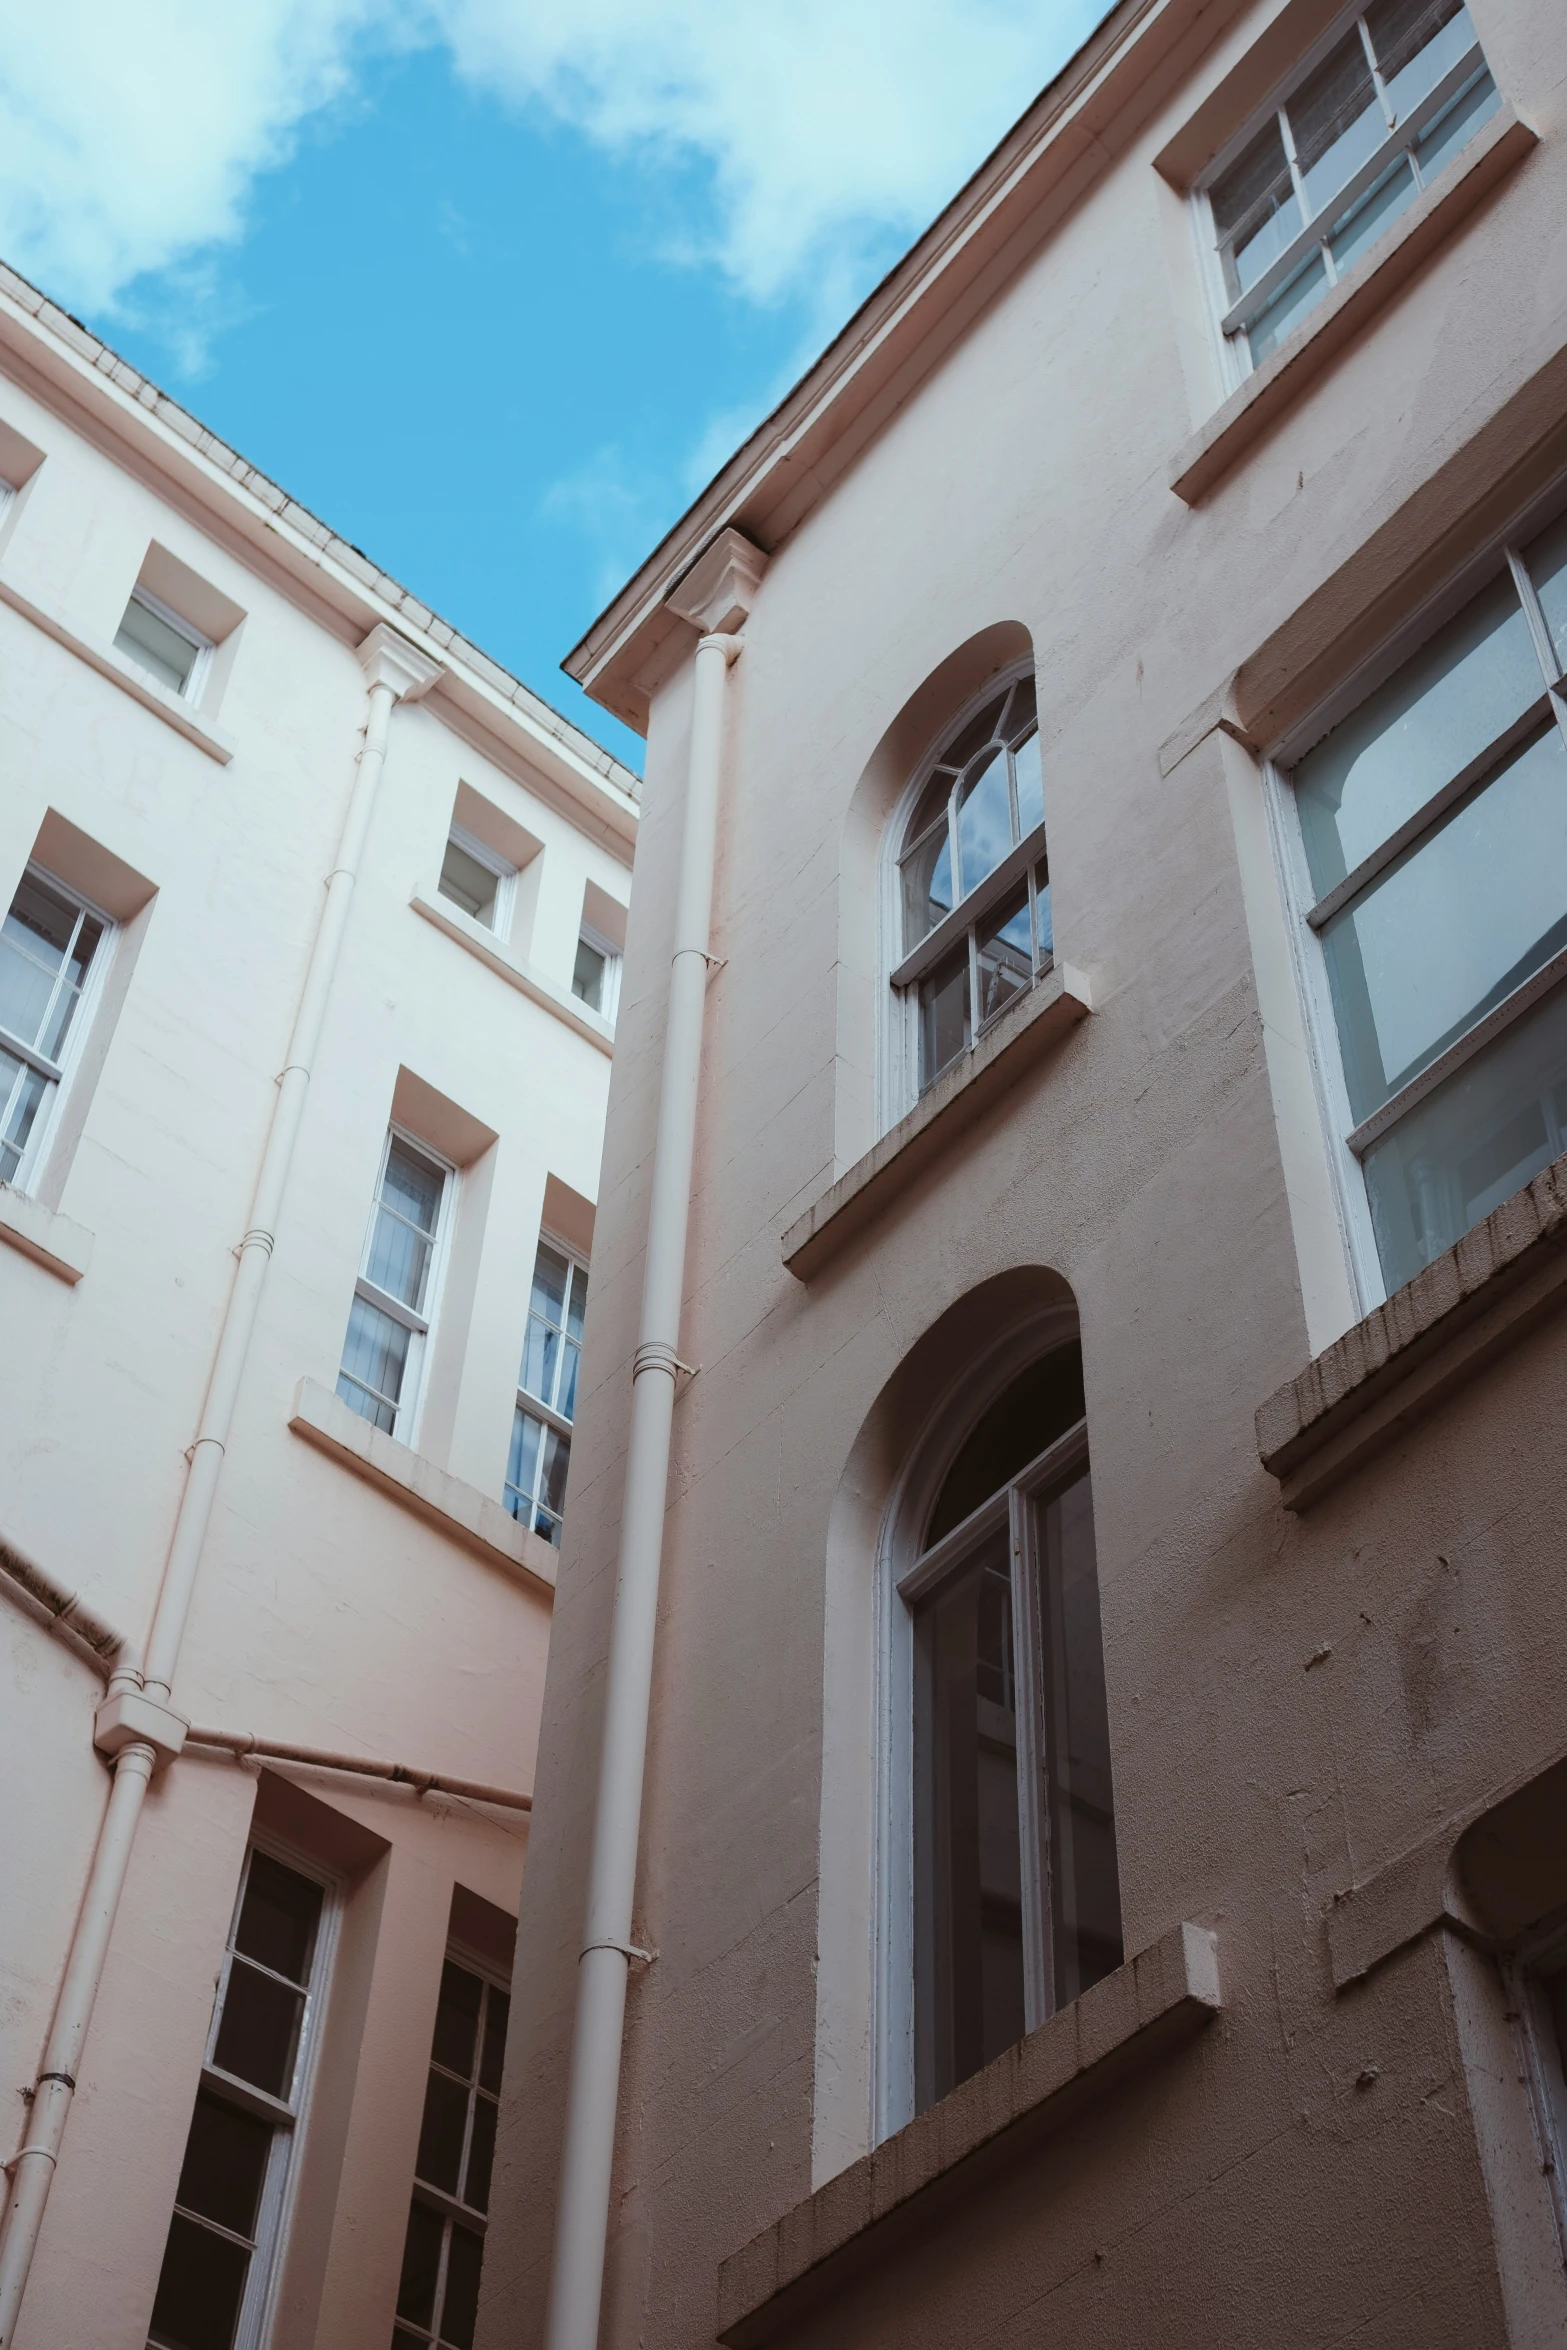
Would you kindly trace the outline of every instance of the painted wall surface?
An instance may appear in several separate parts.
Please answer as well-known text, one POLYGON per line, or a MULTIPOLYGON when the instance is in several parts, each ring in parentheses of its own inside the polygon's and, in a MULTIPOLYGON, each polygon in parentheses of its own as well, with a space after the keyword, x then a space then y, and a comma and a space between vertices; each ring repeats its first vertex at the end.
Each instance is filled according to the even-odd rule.
MULTIPOLYGON (((0 1240, 30 1204, 39 1230, 91 1235, 91 1263, 74 1286, 14 1245, 0 1247, 0 1535, 138 1641, 150 1618, 314 935, 343 827, 368 704, 354 646, 370 627, 304 588, 43 379, 49 337, 39 330, 40 373, 9 356, 0 367, 0 476, 18 441, 42 461, 0 522, 0 903, 6 905, 42 837, 63 880, 127 903, 50 1146, 23 1199, 0 1189, 0 1240), (240 620, 230 623, 195 716, 208 748, 132 689, 109 646, 150 546, 166 549, 240 620)), ((412 1451, 499 1505, 547 1184, 591 1227, 611 1060, 569 993, 585 891, 625 904, 631 853, 624 777, 575 809, 549 775, 549 742, 519 715, 476 726, 441 684, 392 713, 385 765, 172 1698, 187 1720, 526 1790, 531 1782, 549 1631, 553 1552, 530 1534, 527 1570, 361 1478, 290 1430, 301 1380, 334 1388, 387 1124, 393 1115, 458 1166, 456 1221, 412 1451), (459 786, 534 854, 519 879, 509 952, 532 994, 414 908, 432 902, 459 786)), ((527 1840, 525 1815, 319 1772, 267 1773, 191 1749, 153 1782, 17 2339, 25 2350, 121 2350, 145 2338, 251 1818, 286 1774, 309 1793, 295 1843, 342 1878, 346 1902, 306 2139, 308 2192, 290 2236, 274 2343, 386 2350, 454 1885, 514 1915, 527 1840)), ((0 2078, 12 2103, 5 2155, 19 2139, 109 1782, 91 1741, 100 1684, 5 1588, 0 1830, 0 2078)))
MULTIPOLYGON (((1081 1313, 1127 1951, 1188 1919, 1219 1933, 1223 2019, 921 2240, 778 2338, 819 2343, 1492 2344, 1567 2340, 1559 2258, 1523 2313, 1487 2198, 1488 2131, 1439 1944, 1417 1943, 1352 1992, 1334 1993, 1323 1919, 1333 1896, 1490 1791, 1558 1756, 1567 1712, 1560 1410, 1567 1338, 1548 1321, 1438 1414, 1302 1517, 1258 1464, 1254 1410, 1362 1312, 1330 1214, 1321 1124, 1304 1129, 1263 1016, 1283 929, 1254 759, 1213 730, 1165 775, 1159 748, 1236 673, 1297 719, 1449 574, 1539 472, 1567 378, 1567 26, 1548 0, 1475 0, 1473 15, 1502 89, 1541 141, 1194 508, 1171 494, 1171 460, 1223 398, 1187 211, 1153 160, 1280 12, 1251 8, 1206 52, 1195 39, 1053 225, 770 560, 729 685, 726 781, 682 1355, 700 1371, 677 1402, 635 1939, 659 1954, 631 1983, 602 2341, 691 2350, 714 2339, 719 2263, 870 2147, 877 1949, 877 1531, 922 1415, 985 1321, 997 1328, 1044 1267, 1070 1284, 1081 1313), (881 944, 875 849, 899 789, 877 746, 949 655, 1000 623, 1027 630, 1038 675, 1057 956, 1088 975, 1094 1012, 807 1285, 780 1263, 780 1236, 875 1139, 881 944)), ((531 1996, 511 2043, 480 2350, 521 2350, 541 2337, 621 1486, 691 696, 690 649, 653 693, 644 820, 598 1226, 596 1313, 539 1751, 539 1807, 518 1945, 531 1996)), ((1514 2079, 1506 2128, 1528 2132, 1514 2079)))

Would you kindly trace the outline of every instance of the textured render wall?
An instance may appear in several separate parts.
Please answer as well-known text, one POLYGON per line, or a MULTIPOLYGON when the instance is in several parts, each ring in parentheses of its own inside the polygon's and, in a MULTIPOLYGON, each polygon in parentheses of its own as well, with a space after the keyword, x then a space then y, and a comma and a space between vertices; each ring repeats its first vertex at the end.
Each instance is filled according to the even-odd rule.
MULTIPOLYGON (((89 1272, 73 1289, 10 1247, 0 1247, 0 1529, 118 1626, 144 1638, 309 951, 352 782, 366 687, 341 623, 301 604, 15 380, 0 380, 0 419, 46 455, 0 540, 0 581, 83 639, 107 646, 150 540, 157 539, 246 613, 213 717, 234 752, 220 765, 0 598, 0 895, 6 903, 50 809, 154 886, 122 1004, 92 1035, 107 1044, 73 1152, 43 1174, 52 1206, 95 1236, 89 1272)), ((188 1718, 524 1787, 530 1783, 549 1629, 548 1598, 417 1519, 288 1431, 298 1380, 334 1383, 393 1088, 405 1068, 498 1139, 464 1180, 462 1214, 482 1218, 464 1334, 436 1324, 451 1393, 414 1436, 445 1468, 499 1498, 546 1177, 594 1199, 609 1065, 605 1055, 412 911, 410 896, 432 893, 459 780, 543 844, 543 879, 520 950, 564 992, 587 881, 624 901, 628 872, 530 782, 526 753, 458 734, 436 703, 393 713, 388 757, 173 1697, 188 1718)), ((19 2338, 25 2350, 114 2348, 144 2336, 256 1785, 233 1763, 188 1758, 158 1780, 138 1845, 19 2338)), ((347 2126, 324 2269, 288 2322, 288 2340, 383 2350, 390 2328, 442 1944, 454 1881, 514 1911, 526 1842, 524 1822, 315 1779, 316 1798, 391 1846, 370 1954, 364 2097, 347 2126)), ((0 1875, 15 1889, 0 1930, 0 2046, 8 2098, 35 2070, 108 1782, 90 1747, 94 1678, 5 1602, 0 1875)), ((24 2118, 14 2098, 6 2155, 24 2118)))
MULTIPOLYGON (((1013 1269, 1049 1265, 1070 1280, 1082 1311, 1128 1948, 1187 1918, 1218 1930, 1226 2014, 1201 2043, 1095 2114, 892 2272, 875 2271, 796 2338, 816 2342, 1135 2341, 1218 2343, 1500 2344, 1505 2327, 1480 2164, 1440 1953, 1420 1945, 1335 1997, 1321 1919, 1329 1898, 1464 1802, 1553 1755, 1566 1702, 1556 1421, 1567 1340, 1549 1324, 1457 1402, 1297 1523, 1257 1464, 1253 1411, 1310 1353, 1220 747, 1210 739, 1161 780, 1159 745, 1260 646, 1296 627, 1303 658, 1341 634, 1341 675, 1369 644, 1355 627, 1398 546, 1405 609, 1436 579, 1432 550, 1456 514, 1400 516, 1567 345, 1560 13, 1523 3, 1474 11, 1505 90, 1543 135, 1539 150, 1199 509, 1166 489, 1169 458, 1218 401, 1184 214, 1150 159, 1258 29, 1261 9, 1182 87, 771 563, 733 676, 730 763, 683 1353, 703 1369, 678 1406, 637 1931, 661 1956, 632 1988, 604 2341, 677 2346, 712 2340, 717 2262, 811 2190, 813 2121, 835 2097, 846 2150, 858 2089, 817 2070, 818 1850, 834 1819, 871 1803, 866 1770, 821 1786, 828 1519, 857 1429, 915 1340, 971 1288, 1013 1269), (836 1172, 843 1086, 862 1084, 872 1007, 838 967, 861 968, 874 908, 839 896, 840 840, 858 779, 894 715, 953 648, 999 620, 1025 624, 1037 649, 1058 953, 1090 976, 1095 1014, 807 1291, 781 1271, 777 1237, 836 1172)), ((519 1967, 535 1994, 513 2044, 480 2344, 508 2350, 539 2338, 621 1464, 615 1430, 628 1388, 688 680, 679 675, 655 697, 624 1055, 614 1080, 590 1381, 550 1667, 519 1967)), ((1529 451, 1501 432, 1486 445, 1493 482, 1529 451)))

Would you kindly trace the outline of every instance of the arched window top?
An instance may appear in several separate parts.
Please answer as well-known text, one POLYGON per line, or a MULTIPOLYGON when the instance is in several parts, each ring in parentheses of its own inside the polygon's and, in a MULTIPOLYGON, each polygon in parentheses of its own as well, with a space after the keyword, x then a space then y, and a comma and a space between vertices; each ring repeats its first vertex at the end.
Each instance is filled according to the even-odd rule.
POLYGON ((955 907, 981 887, 1019 844, 1044 825, 1034 680, 1031 672, 1000 684, 976 712, 966 713, 938 749, 907 826, 901 861, 904 954, 911 952, 955 907))
POLYGON ((938 1493, 925 1534, 925 1547, 933 1546, 1020 1474, 1043 1453, 1084 1418, 1084 1392, 1080 1349, 1071 1344, 1055 1348, 1017 1375, 989 1407, 961 1445, 938 1493))

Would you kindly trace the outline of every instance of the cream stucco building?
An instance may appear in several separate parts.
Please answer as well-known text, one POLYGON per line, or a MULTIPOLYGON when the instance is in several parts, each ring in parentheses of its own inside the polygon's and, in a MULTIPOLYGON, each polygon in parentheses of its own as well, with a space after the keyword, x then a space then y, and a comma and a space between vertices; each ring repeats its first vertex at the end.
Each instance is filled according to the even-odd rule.
POLYGON ((1539 2346, 1567 2343, 1567 1545, 1563 1538, 1567 1107, 1567 16, 1554 0, 1125 0, 603 615, 567 666, 648 740, 645 810, 609 1120, 574 1511, 561 1555, 479 2350, 868 2345, 1539 2346))
POLYGON ((398 2342, 470 2339, 551 1606, 637 810, 637 779, 20 280, 0 270, 0 1598, 4 1637, 0 1939, 8 2197, 0 2265, 0 2337, 22 2350, 288 2345, 389 2350, 399 2295, 412 2315, 398 2342))

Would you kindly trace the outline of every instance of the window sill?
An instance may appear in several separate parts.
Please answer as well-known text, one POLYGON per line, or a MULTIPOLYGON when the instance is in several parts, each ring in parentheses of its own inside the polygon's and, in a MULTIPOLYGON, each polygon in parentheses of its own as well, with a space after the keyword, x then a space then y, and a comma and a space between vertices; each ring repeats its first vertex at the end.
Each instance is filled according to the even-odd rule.
POLYGON ((1170 489, 1188 505, 1197 504, 1431 254, 1538 142, 1537 136, 1504 100, 1464 153, 1403 215, 1374 250, 1328 294, 1308 319, 1226 401, 1177 454, 1170 469, 1170 489))
POLYGON ((554 1015, 607 1056, 613 1055, 615 1031, 611 1024, 559 988, 519 957, 514 957, 496 935, 448 901, 416 892, 411 901, 413 910, 468 951, 509 984, 554 1015))
POLYGON ((201 718, 196 709, 137 671, 108 646, 101 646, 76 634, 65 622, 34 603, 6 580, 0 577, 0 600, 137 702, 222 766, 231 762, 235 749, 232 739, 201 718))
POLYGON ((460 1542, 476 1555, 521 1577, 530 1588, 554 1595, 557 1556, 551 1545, 519 1524, 498 1502, 370 1425, 334 1393, 307 1377, 297 1388, 289 1424, 293 1432, 444 1534, 460 1542))
POLYGON ((51 1211, 24 1193, 0 1184, 0 1243, 10 1246, 71 1287, 80 1281, 88 1270, 94 1243, 94 1234, 65 1216, 51 1211))
POLYGON ((1211 1931, 1184 1923, 1106 1977, 1010 2050, 784 2216, 719 2266, 718 2339, 733 2350, 750 2350, 795 2327, 819 2301, 840 2292, 851 2278, 891 2262, 937 2219, 944 2189, 974 2186, 977 2159, 1014 2160, 1136 2070, 1198 2033, 1221 2008, 1216 1938, 1211 1931))
POLYGON ((1279 1481, 1284 1507, 1301 1512, 1445 1399, 1448 1393, 1567 1299, 1567 1162, 1567 1155, 1554 1162, 1270 1397, 1255 1414, 1258 1446, 1263 1467, 1279 1481))
POLYGON ((1091 1009, 1087 979, 1068 965, 1057 964, 978 1044, 938 1080, 918 1104, 781 1235, 783 1264, 798 1280, 808 1281, 878 1215, 1047 1049, 1067 1034, 1091 1009))

